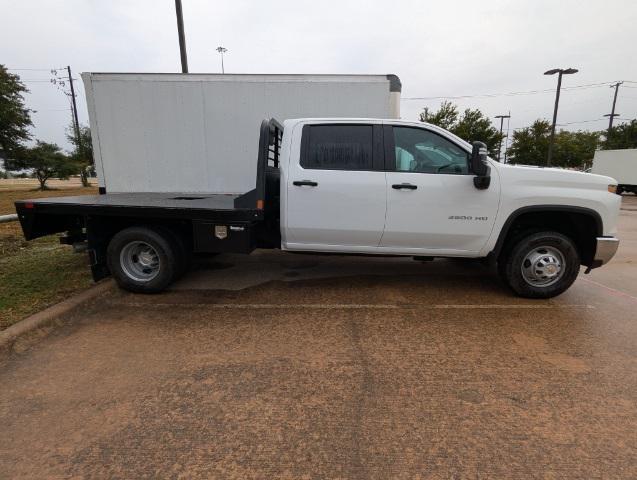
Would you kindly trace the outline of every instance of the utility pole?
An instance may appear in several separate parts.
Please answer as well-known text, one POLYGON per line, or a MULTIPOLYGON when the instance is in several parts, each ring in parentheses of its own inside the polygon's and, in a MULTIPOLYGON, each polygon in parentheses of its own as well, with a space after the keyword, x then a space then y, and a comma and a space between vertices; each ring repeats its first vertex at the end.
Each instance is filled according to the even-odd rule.
POLYGON ((494 117, 500 119, 500 138, 498 152, 498 162, 500 162, 501 158, 502 137, 503 129, 503 122, 505 118, 510 118, 510 114, 508 115, 499 115, 494 117))
POLYGON ((82 154, 82 148, 80 134, 78 117, 76 101, 73 80, 70 66, 67 66, 68 77, 69 81, 71 96, 73 116, 74 129, 78 148, 80 154, 82 154))
POLYGON ((618 88, 623 82, 619 81, 615 84, 610 86, 610 88, 615 88, 614 96, 613 100, 611 113, 603 116, 609 117, 609 123, 607 136, 607 140, 610 139, 614 117, 621 115, 615 113, 616 104, 618 93, 618 88))
POLYGON ((554 109, 548 153, 547 162, 547 166, 550 167, 551 165, 552 153, 553 148, 555 131, 561 86, 562 78, 563 74, 573 74, 578 72, 578 70, 573 68, 569 68, 567 69, 554 69, 544 72, 544 75, 553 75, 558 73, 558 81, 554 109))
POLYGON ((182 8, 181 0, 175 0, 175 4, 177 20, 178 34, 180 50, 182 73, 188 73, 188 68, 186 48, 185 37, 182 8))
POLYGON ((221 60, 222 74, 225 74, 224 63, 224 53, 228 51, 227 50, 225 47, 221 46, 220 46, 216 48, 216 50, 221 56, 221 60))
MULTIPOLYGON (((67 66, 67 70, 70 89, 70 92, 72 107, 74 128, 77 146, 77 150, 79 154, 81 159, 86 160, 88 159, 84 159, 84 150, 80 133, 80 128, 77 109, 74 86, 72 74, 70 66, 67 66)), ((82 182, 83 186, 88 186, 87 174, 85 170, 81 170, 80 175, 82 182)))

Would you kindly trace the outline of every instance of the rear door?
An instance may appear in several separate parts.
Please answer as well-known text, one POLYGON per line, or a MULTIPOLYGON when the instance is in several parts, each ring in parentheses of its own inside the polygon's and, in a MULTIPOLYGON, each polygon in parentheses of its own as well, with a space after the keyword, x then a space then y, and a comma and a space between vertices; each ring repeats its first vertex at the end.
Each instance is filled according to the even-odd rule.
POLYGON ((386 125, 384 128, 387 176, 387 216, 385 229, 381 243, 383 249, 406 253, 465 255, 478 253, 487 241, 493 226, 499 203, 500 186, 497 174, 493 175, 489 189, 479 190, 473 184, 474 175, 469 171, 469 152, 460 144, 435 131, 415 126, 386 125))
POLYGON ((287 204, 285 248, 292 250, 346 251, 368 251, 377 249, 384 227, 386 208, 386 186, 383 160, 382 125, 369 123, 333 123, 329 124, 303 124, 299 159, 291 158, 287 183, 287 204))

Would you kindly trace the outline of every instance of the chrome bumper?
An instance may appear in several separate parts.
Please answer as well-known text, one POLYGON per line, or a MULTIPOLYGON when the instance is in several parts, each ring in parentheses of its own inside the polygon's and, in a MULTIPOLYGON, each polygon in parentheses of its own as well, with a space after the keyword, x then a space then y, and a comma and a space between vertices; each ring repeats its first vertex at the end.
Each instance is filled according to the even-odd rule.
POLYGON ((592 268, 596 268, 601 266, 609 262, 615 255, 619 245, 619 239, 612 237, 597 237, 596 241, 596 250, 593 262, 591 266, 592 268))

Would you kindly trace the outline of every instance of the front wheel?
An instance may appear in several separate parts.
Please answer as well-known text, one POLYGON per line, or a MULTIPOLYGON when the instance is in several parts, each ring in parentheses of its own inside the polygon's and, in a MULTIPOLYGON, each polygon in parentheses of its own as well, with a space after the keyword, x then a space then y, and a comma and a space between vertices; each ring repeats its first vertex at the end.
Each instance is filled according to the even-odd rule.
POLYGON ((109 243, 107 251, 107 263, 111 273, 120 287, 129 291, 141 293, 156 293, 165 289, 177 275, 177 255, 178 248, 174 239, 161 228, 143 227, 131 227, 117 233, 109 243))
POLYGON ((539 232, 520 238, 505 257, 501 259, 500 271, 505 281, 518 295, 528 298, 551 298, 564 292, 573 284, 579 272, 580 264, 580 259, 578 251, 571 239, 562 234, 555 232, 539 232))

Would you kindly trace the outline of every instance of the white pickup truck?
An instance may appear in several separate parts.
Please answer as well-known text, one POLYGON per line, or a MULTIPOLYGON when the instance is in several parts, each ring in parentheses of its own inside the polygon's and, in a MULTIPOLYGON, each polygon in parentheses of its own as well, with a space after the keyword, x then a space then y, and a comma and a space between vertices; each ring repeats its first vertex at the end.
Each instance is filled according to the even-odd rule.
POLYGON ((436 257, 484 258, 493 262, 504 281, 521 297, 550 298, 567 290, 584 264, 587 272, 608 262, 618 249, 616 230, 621 198, 615 194, 616 181, 609 177, 556 169, 503 165, 487 157, 484 143, 470 144, 442 129, 428 124, 396 120, 327 118, 286 120, 283 125, 273 120, 264 120, 260 130, 255 189, 244 194, 108 193, 94 196, 49 198, 15 202, 26 239, 31 239, 57 232, 66 232, 61 242, 83 246, 88 250, 95 280, 111 274, 123 289, 148 293, 161 291, 186 270, 193 253, 250 252, 257 248, 279 248, 284 251, 413 256, 417 259, 436 257))

